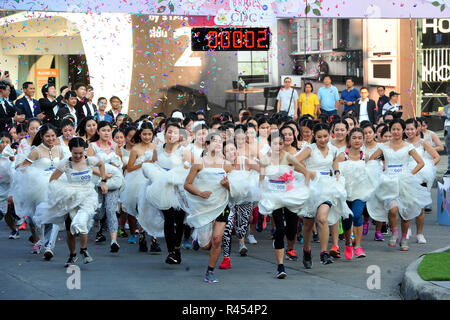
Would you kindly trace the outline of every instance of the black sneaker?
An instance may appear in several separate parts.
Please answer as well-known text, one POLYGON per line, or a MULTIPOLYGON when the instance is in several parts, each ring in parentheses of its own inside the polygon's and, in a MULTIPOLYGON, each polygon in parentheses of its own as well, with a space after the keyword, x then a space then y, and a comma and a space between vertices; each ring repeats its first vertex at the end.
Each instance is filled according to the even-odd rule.
POLYGON ((148 250, 146 239, 145 237, 141 236, 139 238, 139 251, 142 252, 147 252, 148 250))
POLYGON ((305 252, 303 249, 303 264, 305 269, 311 269, 312 267, 312 258, 311 251, 309 252, 305 252))
POLYGON ((15 231, 12 231, 9 237, 9 239, 18 239, 20 238, 19 231, 17 228, 15 231))
POLYGON ((168 264, 178 264, 177 256, 175 252, 176 251, 171 251, 173 252, 170 252, 165 261, 168 264))
POLYGON ((320 256, 321 264, 325 264, 324 265, 333 263, 334 261, 334 259, 330 256, 328 252, 322 252, 321 254, 320 252, 320 256))
POLYGON ((44 258, 46 261, 50 261, 53 257, 54 255, 51 249, 49 248, 45 248, 44 257, 44 258))
POLYGON ((286 274, 285 269, 283 265, 282 267, 277 270, 276 277, 278 279, 285 279, 287 276, 287 272, 286 274))
POLYGON ((340 241, 345 240, 345 238, 344 234, 339 234, 339 240, 342 240, 340 241))
POLYGON ((106 237, 100 232, 98 234, 97 232, 96 239, 96 243, 100 243, 106 241, 106 237))
POLYGON ((181 264, 182 259, 181 258, 181 253, 180 248, 174 250, 177 261, 177 264, 181 264))
POLYGON ((319 238, 318 233, 313 233, 313 242, 319 242, 319 238))
POLYGON ((444 175, 444 177, 446 177, 450 176, 450 168, 444 175))
POLYGON ((114 240, 111 244, 110 248, 110 252, 112 253, 116 253, 118 252, 120 248, 119 244, 115 241, 114 240))
POLYGON ((192 246, 193 250, 198 251, 200 248, 199 244, 197 240, 194 240, 192 244, 192 246))
POLYGON ((79 258, 75 255, 76 256, 69 255, 69 257, 65 265, 65 268, 69 267, 70 265, 74 265, 75 263, 78 259, 79 258))
POLYGON ((152 238, 150 250, 150 254, 157 254, 161 253, 161 249, 156 239, 157 238, 152 238))
POLYGON ((294 249, 288 250, 286 248, 286 256, 288 260, 292 261, 296 261, 298 260, 298 256, 296 255, 296 251, 294 249))
POLYGON ((387 224, 382 224, 381 230, 381 234, 384 235, 388 235, 389 233, 388 234, 388 229, 387 224))

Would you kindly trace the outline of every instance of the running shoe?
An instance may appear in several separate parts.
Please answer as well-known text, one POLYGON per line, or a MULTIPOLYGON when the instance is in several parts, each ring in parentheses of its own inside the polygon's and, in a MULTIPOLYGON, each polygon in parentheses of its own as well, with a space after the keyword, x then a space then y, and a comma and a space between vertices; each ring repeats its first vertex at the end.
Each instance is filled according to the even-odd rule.
POLYGON ((251 244, 256 244, 258 243, 254 236, 255 235, 250 234, 247 238, 248 242, 251 244))
POLYGON ((198 251, 200 248, 199 244, 197 240, 194 240, 192 243, 192 247, 194 251, 198 251))
POLYGON ((345 248, 344 253, 345 257, 347 260, 351 260, 353 257, 353 246, 351 246, 345 245, 345 248))
POLYGON ((450 175, 450 170, 448 170, 444 175, 444 177, 449 177, 450 175))
POLYGON ((220 281, 215 277, 214 272, 210 271, 207 271, 205 275, 204 281, 208 283, 217 283, 220 281))
POLYGON ((248 249, 246 248, 248 247, 246 247, 244 242, 239 242, 239 250, 240 256, 247 256, 248 249))
POLYGON ((385 240, 381 232, 376 232, 375 234, 374 241, 383 241, 385 240))
POLYGON ((96 243, 100 243, 106 241, 106 237, 100 232, 98 232, 96 236, 96 243))
POLYGON ((150 254, 157 254, 161 253, 162 250, 161 249, 156 239, 157 238, 152 238, 151 243, 150 250, 150 254))
POLYGON ((296 261, 298 260, 298 256, 296 255, 296 251, 293 249, 289 250, 286 250, 286 256, 288 260, 292 261, 296 261))
POLYGON ((87 250, 81 250, 80 253, 82 255, 83 259, 83 263, 86 264, 90 263, 94 261, 92 257, 90 255, 87 250))
POLYGON ((142 252, 147 252, 148 250, 146 239, 145 237, 140 236, 139 241, 139 251, 142 252))
POLYGON ((339 234, 339 240, 343 241, 344 239, 345 241, 345 235, 343 234, 339 234))
POLYGON ((176 254, 173 250, 172 252, 170 252, 165 261, 165 263, 170 264, 178 264, 178 262, 176 254))
POLYGON ((113 241, 111 242, 110 251, 112 253, 117 253, 119 251, 120 247, 118 243, 116 242, 118 241, 113 241))
POLYGON ((9 239, 19 239, 20 237, 19 233, 19 229, 16 229, 14 232, 13 230, 9 236, 9 239))
POLYGON ((398 239, 398 234, 392 234, 391 238, 389 240, 388 245, 391 247, 395 247, 397 243, 398 239))
POLYGON ((33 249, 32 253, 35 254, 39 254, 41 250, 41 246, 38 242, 33 245, 33 249))
POLYGON ((432 205, 426 205, 424 209, 425 213, 429 213, 427 214, 431 213, 432 209, 432 205))
POLYGON ((311 269, 312 267, 312 258, 311 251, 307 252, 303 250, 303 264, 305 269, 311 269))
POLYGON ((222 262, 219 266, 220 269, 231 269, 231 262, 229 257, 224 257, 222 262))
POLYGON ((332 245, 334 246, 330 249, 329 254, 334 258, 341 258, 341 253, 339 247, 336 245, 332 245))
POLYGON ((45 248, 44 257, 44 258, 46 261, 50 261, 53 257, 54 255, 51 249, 49 248, 45 248))
POLYGON ((318 233, 313 233, 313 242, 319 242, 320 241, 319 238, 318 233))
POLYGON ((368 234, 370 225, 370 222, 369 221, 365 221, 363 224, 363 234, 364 236, 368 234))
POLYGON ((70 255, 65 265, 65 268, 69 267, 71 265, 75 264, 75 263, 78 259, 78 258, 75 254, 75 256, 70 255))
POLYGON ((408 241, 407 239, 401 239, 400 244, 400 250, 403 251, 407 251, 409 250, 408 241))
POLYGON ((334 263, 334 259, 330 256, 328 252, 324 251, 325 252, 320 253, 320 256, 321 264, 325 264, 323 265, 334 263))
POLYGON ((184 240, 182 244, 182 247, 187 250, 191 249, 192 247, 191 241, 187 240, 184 240))
POLYGON ((285 279, 287 276, 287 274, 285 270, 284 266, 280 266, 282 267, 279 267, 276 274, 276 278, 279 279, 285 279))
POLYGON ((135 236, 134 234, 130 236, 127 241, 129 244, 136 244, 136 234, 135 236))
POLYGON ((416 239, 417 243, 422 244, 426 244, 427 242, 423 234, 417 234, 416 239))
POLYGON ((181 251, 179 247, 178 249, 176 249, 174 250, 177 262, 177 264, 181 264, 182 259, 181 258, 181 251))
POLYGON ((389 230, 387 224, 382 224, 381 230, 381 234, 385 236, 388 235, 389 235, 389 230))
POLYGON ((356 247, 355 250, 355 254, 356 258, 361 258, 366 257, 366 255, 364 251, 363 251, 361 247, 356 247))
POLYGON ((118 232, 120 237, 124 238, 128 238, 128 235, 124 229, 119 229, 119 230, 118 232))

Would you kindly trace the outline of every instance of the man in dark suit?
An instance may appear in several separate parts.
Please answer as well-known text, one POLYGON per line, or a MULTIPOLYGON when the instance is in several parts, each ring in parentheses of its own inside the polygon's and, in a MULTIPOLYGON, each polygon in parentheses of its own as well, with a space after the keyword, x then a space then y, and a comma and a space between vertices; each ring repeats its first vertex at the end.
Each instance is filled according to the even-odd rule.
POLYGON ((372 123, 376 123, 378 115, 377 112, 376 108, 376 104, 374 100, 369 99, 369 92, 367 88, 363 86, 360 90, 361 97, 356 104, 356 116, 358 120, 359 124, 362 121, 366 120, 372 122, 372 123))
POLYGON ((25 95, 23 98, 17 100, 15 106, 17 110, 18 114, 22 114, 25 115, 25 119, 28 120, 34 117, 36 117, 41 120, 45 119, 45 114, 41 111, 38 100, 32 98, 34 97, 35 89, 33 82, 25 82, 22 87, 25 95))
POLYGON ((379 98, 377 102, 377 110, 378 116, 380 116, 382 115, 383 107, 385 104, 389 102, 389 96, 388 98, 385 94, 385 86, 378 86, 377 89, 377 93, 378 91, 379 98))
POLYGON ((122 106, 122 102, 120 98, 116 96, 114 96, 110 98, 111 110, 106 113, 113 117, 113 121, 116 121, 117 117, 117 116, 121 114, 122 106))
POLYGON ((87 98, 86 97, 87 91, 87 87, 88 86, 83 83, 77 83, 73 86, 72 90, 76 93, 77 101, 77 103, 75 107, 77 114, 78 123, 80 122, 88 115, 86 111, 87 98))
POLYGON ((24 115, 18 115, 16 109, 12 103, 9 99, 10 93, 10 88, 9 84, 5 81, 0 81, 0 131, 4 131, 8 129, 13 123, 22 122, 26 119, 24 115))
POLYGON ((58 122, 56 118, 56 114, 58 111, 63 99, 64 94, 69 90, 68 88, 64 89, 58 97, 55 96, 57 95, 55 85, 48 83, 42 87, 42 94, 44 98, 39 99, 39 104, 41 111, 45 114, 45 118, 43 119, 43 123, 50 123, 55 126, 57 126, 58 122))
POLYGON ((87 88, 87 92, 85 97, 86 103, 84 107, 83 106, 83 110, 87 117, 88 116, 94 116, 97 112, 97 106, 93 103, 94 93, 94 88, 90 85, 88 85, 87 88))
POLYGON ((80 119, 78 119, 76 107, 78 101, 76 92, 74 91, 67 91, 65 94, 64 99, 68 102, 64 106, 60 107, 56 115, 56 119, 58 122, 58 127, 61 122, 65 118, 70 116, 72 119, 73 117, 75 128, 79 122, 80 124, 80 119))

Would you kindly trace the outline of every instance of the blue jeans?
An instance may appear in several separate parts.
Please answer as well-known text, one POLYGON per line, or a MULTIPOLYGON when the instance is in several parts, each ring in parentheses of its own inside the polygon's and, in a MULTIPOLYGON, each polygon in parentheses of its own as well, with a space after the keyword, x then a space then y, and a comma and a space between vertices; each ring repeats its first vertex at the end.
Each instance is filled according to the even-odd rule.
POLYGON ((338 114, 337 115, 337 110, 325 111, 327 110, 321 109, 321 114, 327 115, 328 117, 333 116, 337 116, 338 114))
POLYGON ((356 200, 352 201, 347 201, 347 203, 352 211, 353 212, 353 216, 343 220, 342 227, 343 225, 343 230, 346 231, 350 230, 352 226, 352 223, 355 227, 359 227, 363 225, 363 222, 362 213, 366 204, 366 203, 360 200, 356 200))

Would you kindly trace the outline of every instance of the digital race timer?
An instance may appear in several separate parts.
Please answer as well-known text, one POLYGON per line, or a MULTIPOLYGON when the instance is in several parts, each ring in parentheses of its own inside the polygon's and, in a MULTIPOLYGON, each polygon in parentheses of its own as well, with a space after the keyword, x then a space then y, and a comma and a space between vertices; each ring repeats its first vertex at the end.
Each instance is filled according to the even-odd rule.
POLYGON ((192 28, 191 33, 192 33, 191 42, 193 52, 194 51, 261 51, 265 51, 269 50, 270 44, 270 28, 192 28))

